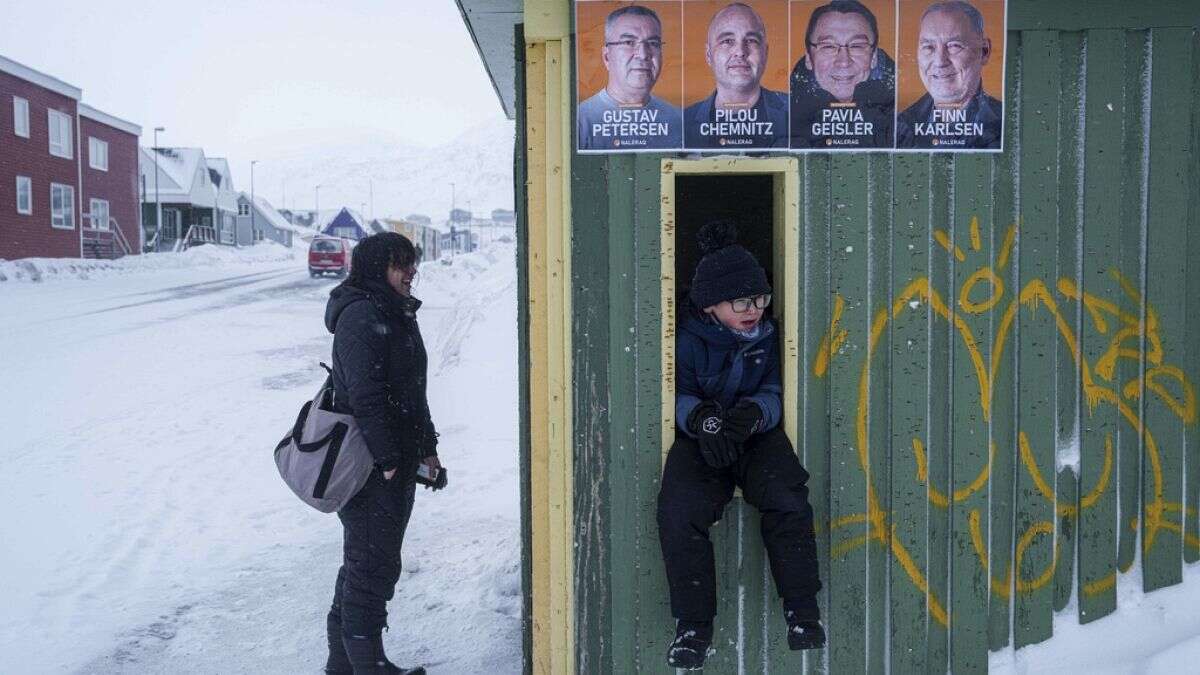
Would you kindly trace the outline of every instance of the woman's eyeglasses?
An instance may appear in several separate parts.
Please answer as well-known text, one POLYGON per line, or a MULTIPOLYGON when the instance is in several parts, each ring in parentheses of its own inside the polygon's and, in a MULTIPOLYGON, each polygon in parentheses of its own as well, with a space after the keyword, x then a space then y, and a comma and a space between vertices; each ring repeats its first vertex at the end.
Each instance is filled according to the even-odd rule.
POLYGON ((734 312, 739 313, 744 313, 749 312, 751 308, 764 309, 770 305, 772 294, 763 294, 759 295, 728 300, 734 312))

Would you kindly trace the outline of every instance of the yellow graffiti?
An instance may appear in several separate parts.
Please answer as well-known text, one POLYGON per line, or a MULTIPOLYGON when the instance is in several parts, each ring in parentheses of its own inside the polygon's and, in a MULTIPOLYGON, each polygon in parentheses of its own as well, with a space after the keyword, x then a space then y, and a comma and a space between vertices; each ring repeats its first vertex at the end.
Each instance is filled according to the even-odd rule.
POLYGON ((946 231, 938 229, 934 233, 934 238, 939 244, 949 252, 952 252, 959 262, 965 262, 965 255, 961 248, 951 242, 946 231))
MULTIPOLYGON (((1200 538, 1183 532, 1183 515, 1196 516, 1196 509, 1166 501, 1161 454, 1153 433, 1145 427, 1134 404, 1144 391, 1155 396, 1187 426, 1197 421, 1196 390, 1180 367, 1163 363, 1163 338, 1158 314, 1129 279, 1113 268, 1108 274, 1137 308, 1134 312, 1123 311, 1118 303, 1084 291, 1076 280, 1061 277, 1052 287, 1039 278, 1027 281, 999 314, 989 363, 968 320, 998 310, 1006 295, 1005 283, 997 273, 1010 263, 1018 226, 1008 226, 995 265, 981 265, 964 282, 957 298, 957 309, 948 305, 926 276, 912 280, 896 296, 890 309, 878 309, 872 318, 858 381, 855 436, 858 464, 866 480, 866 512, 844 515, 829 523, 830 533, 854 525, 864 525, 831 546, 834 559, 876 541, 889 551, 919 592, 926 596, 931 617, 948 628, 951 618, 920 567, 896 533, 897 522, 883 509, 873 481, 869 433, 871 365, 889 323, 925 304, 936 319, 946 321, 968 356, 977 387, 984 423, 990 420, 995 385, 1018 314, 1023 308, 1030 319, 1048 315, 1079 373, 1082 394, 1092 415, 1101 404, 1111 405, 1130 428, 1141 435, 1149 482, 1142 512, 1143 552, 1151 551, 1161 529, 1180 535, 1186 544, 1200 549, 1200 538), (1094 334, 1107 336, 1107 345, 1093 364, 1080 353, 1080 342, 1051 288, 1064 300, 1077 303, 1088 313, 1094 334), (1144 373, 1120 387, 1115 381, 1119 359, 1144 359, 1147 364, 1144 373)), ((1049 584, 1059 563, 1059 549, 1053 521, 1031 522, 1017 538, 1013 557, 999 577, 993 575, 978 509, 970 509, 967 524, 972 547, 995 595, 1005 600, 1013 593, 1030 593, 1049 584), (1042 535, 1051 537, 1051 560, 1045 568, 1026 578, 1021 571, 1026 553, 1042 535)), ((1016 447, 1011 448, 1038 495, 1054 506, 1056 517, 1072 519, 1095 505, 1113 484, 1114 454, 1112 433, 1105 434, 1103 463, 1095 484, 1077 503, 1057 503, 1054 488, 1041 473, 1027 434, 1018 429, 1016 447)), ((996 451, 995 443, 989 443, 987 460, 971 483, 943 492, 930 482, 928 453, 920 437, 911 438, 917 483, 925 485, 927 501, 938 508, 965 501, 988 485, 996 451)), ((823 378, 850 332, 840 325, 846 301, 839 293, 835 298, 831 322, 815 357, 813 375, 823 378)), ((933 232, 935 241, 961 263, 967 257, 943 229, 933 232)), ((1116 572, 1104 578, 1083 584, 1083 592, 1090 596, 1114 588, 1116 572)), ((976 253, 983 248, 978 218, 972 216, 969 227, 970 249, 976 253)), ((1130 525, 1136 530, 1139 525, 1136 515, 1130 525)))
POLYGON ((836 294, 834 308, 829 329, 818 350, 814 365, 814 374, 819 377, 823 377, 827 370, 834 354, 838 351, 848 336, 848 331, 840 326, 840 319, 844 309, 845 302, 841 294, 836 294))
MULTIPOLYGON (((987 484, 990 472, 990 468, 995 451, 995 446, 993 442, 990 446, 989 460, 973 482, 966 486, 954 491, 953 498, 956 503, 964 501, 987 484)), ((924 484, 928 480, 927 461, 924 446, 918 438, 913 438, 912 443, 917 464, 917 474, 918 482, 924 484)), ((946 508, 949 502, 948 497, 931 485, 927 485, 929 501, 938 507, 946 508)))

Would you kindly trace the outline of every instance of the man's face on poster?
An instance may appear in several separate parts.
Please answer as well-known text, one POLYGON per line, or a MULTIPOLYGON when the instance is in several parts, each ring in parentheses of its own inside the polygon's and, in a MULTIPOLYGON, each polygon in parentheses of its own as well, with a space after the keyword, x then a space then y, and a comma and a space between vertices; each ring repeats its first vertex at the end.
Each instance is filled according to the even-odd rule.
POLYGON ((764 72, 768 55, 765 28, 760 18, 749 8, 741 6, 731 6, 718 12, 709 25, 706 50, 706 61, 711 68, 719 90, 742 91, 758 87, 764 72))
POLYGON ((816 23, 808 49, 807 65, 813 72, 820 87, 831 94, 837 101, 848 102, 852 100, 856 85, 867 80, 877 60, 876 51, 877 36, 873 34, 867 19, 860 14, 831 11, 821 16, 816 23))
POLYGON ((609 76, 608 85, 610 92, 644 104, 649 100, 650 92, 657 80, 662 68, 662 40, 660 23, 651 16, 625 14, 618 17, 605 34, 605 46, 601 54, 609 76))
POLYGON ((937 105, 960 105, 965 103, 979 90, 983 65, 987 63, 991 53, 991 43, 987 37, 976 33, 973 29, 969 17, 959 10, 943 10, 930 13, 922 20, 918 44, 918 67, 922 83, 937 105))

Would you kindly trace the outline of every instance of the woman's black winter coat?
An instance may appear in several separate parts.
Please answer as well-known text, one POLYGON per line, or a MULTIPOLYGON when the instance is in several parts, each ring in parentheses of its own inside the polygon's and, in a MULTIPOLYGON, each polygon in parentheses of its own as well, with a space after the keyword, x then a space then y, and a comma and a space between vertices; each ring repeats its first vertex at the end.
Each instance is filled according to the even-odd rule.
POLYGON ((339 411, 353 414, 377 465, 385 471, 406 465, 414 471, 419 460, 436 454, 436 435, 426 399, 427 356, 416 319, 416 312, 422 303, 414 298, 402 296, 385 284, 368 283, 365 288, 343 283, 331 291, 325 314, 325 326, 334 334, 333 357, 334 406, 339 411))

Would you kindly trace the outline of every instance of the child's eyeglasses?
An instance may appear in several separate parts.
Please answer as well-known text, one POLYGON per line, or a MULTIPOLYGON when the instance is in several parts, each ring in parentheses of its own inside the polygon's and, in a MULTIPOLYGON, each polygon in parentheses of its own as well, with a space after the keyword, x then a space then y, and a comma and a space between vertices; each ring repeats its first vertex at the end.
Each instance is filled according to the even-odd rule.
POLYGON ((750 311, 751 307, 759 309, 765 309, 770 305, 772 294, 762 294, 754 296, 739 298, 728 301, 735 313, 745 313, 750 311))

